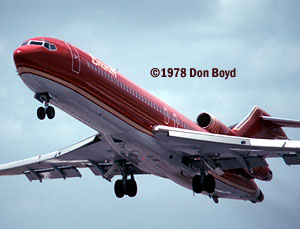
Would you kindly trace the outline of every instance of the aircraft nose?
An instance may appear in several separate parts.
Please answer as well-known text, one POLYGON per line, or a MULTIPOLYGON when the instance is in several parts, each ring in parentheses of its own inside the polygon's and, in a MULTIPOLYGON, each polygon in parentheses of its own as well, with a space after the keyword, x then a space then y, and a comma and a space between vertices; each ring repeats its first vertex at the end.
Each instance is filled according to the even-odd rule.
POLYGON ((14 61, 16 65, 20 64, 25 63, 27 62, 30 55, 30 53, 28 49, 27 51, 24 47, 20 47, 14 51, 13 55, 14 61))
POLYGON ((32 47, 27 45, 19 47, 15 50, 13 56, 15 64, 17 68, 23 66, 35 66, 40 65, 40 63, 43 58, 43 47, 36 46, 32 47))

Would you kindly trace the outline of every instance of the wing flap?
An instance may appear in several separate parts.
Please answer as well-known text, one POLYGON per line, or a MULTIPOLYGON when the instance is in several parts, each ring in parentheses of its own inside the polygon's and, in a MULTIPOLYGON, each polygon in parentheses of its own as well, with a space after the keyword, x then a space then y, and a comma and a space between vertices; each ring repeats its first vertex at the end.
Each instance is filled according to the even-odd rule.
POLYGON ((57 179, 61 178, 65 179, 68 178, 81 177, 81 173, 74 167, 69 167, 71 168, 56 168, 60 170, 52 169, 54 170, 49 170, 33 171, 29 169, 30 170, 23 172, 30 181, 36 180, 43 181, 41 180, 52 179, 57 179))
POLYGON ((284 160, 287 165, 300 165, 300 158, 299 153, 294 153, 296 154, 287 154, 282 156, 284 160))
POLYGON ((242 160, 232 157, 234 158, 215 159, 213 160, 216 166, 212 166, 214 167, 218 167, 224 169, 228 169, 247 168, 252 168, 262 166, 268 166, 267 162, 261 157, 243 157, 243 162, 240 161, 242 160))

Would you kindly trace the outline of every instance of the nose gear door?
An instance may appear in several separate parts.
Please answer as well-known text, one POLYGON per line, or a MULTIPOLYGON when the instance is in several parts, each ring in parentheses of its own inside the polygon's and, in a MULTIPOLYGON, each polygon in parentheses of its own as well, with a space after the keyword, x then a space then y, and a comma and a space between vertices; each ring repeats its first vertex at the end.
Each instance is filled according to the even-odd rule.
POLYGON ((77 50, 73 45, 66 43, 65 43, 67 46, 69 48, 72 59, 72 70, 73 72, 78 74, 80 73, 80 69, 81 63, 79 52, 77 50))

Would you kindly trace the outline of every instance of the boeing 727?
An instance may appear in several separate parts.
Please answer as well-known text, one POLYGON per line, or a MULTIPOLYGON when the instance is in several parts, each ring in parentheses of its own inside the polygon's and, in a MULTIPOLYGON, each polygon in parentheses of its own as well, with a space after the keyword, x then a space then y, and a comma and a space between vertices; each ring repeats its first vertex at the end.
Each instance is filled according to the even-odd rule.
POLYGON ((194 192, 207 195, 217 203, 220 198, 238 199, 250 201, 254 203, 263 201, 264 195, 255 182, 256 179, 267 181, 272 180, 272 172, 268 166, 267 158, 281 157, 287 165, 300 164, 300 141, 289 140, 282 127, 300 127, 300 121, 277 118, 273 117, 259 107, 254 107, 246 118, 235 125, 228 127, 207 112, 199 114, 195 123, 159 99, 126 78, 121 74, 98 59, 67 42, 47 37, 38 37, 27 40, 14 51, 14 59, 18 74, 23 81, 33 92, 35 98, 43 104, 37 110, 37 117, 41 120, 55 117, 55 106, 97 131, 96 135, 61 150, 27 159, 0 165, 0 175, 24 175, 31 181, 37 180, 41 182, 47 179, 81 177, 80 169, 87 168, 94 174, 110 181, 117 175, 121 176, 114 184, 115 195, 119 198, 125 196, 134 197, 137 193, 136 174, 150 174, 169 179, 194 192))

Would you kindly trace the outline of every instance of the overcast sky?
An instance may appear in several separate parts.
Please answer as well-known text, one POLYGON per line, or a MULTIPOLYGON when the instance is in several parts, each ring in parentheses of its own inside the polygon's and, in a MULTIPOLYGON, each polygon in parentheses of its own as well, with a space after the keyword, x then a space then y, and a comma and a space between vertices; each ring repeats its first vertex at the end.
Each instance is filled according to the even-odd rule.
MULTIPOLYGON (((57 109, 57 114, 54 120, 39 121, 36 117, 36 108, 41 105, 33 98, 33 94, 17 75, 12 56, 13 52, 24 40, 37 36, 49 36, 67 41, 92 54, 193 120, 204 110, 211 113, 228 125, 238 122, 257 104, 273 116, 300 119, 299 61, 300 57, 300 9, 298 1, 155 1, 12 1, 0 1, 0 54, 1 68, 0 93, 0 164, 54 151, 79 141, 96 133, 95 132, 57 109), (236 68, 237 76, 226 80, 215 78, 152 78, 149 73, 152 67, 165 68, 172 67, 206 69, 216 68, 225 69, 236 68)), ((194 197, 191 191, 177 185, 171 181, 152 176, 137 176, 138 194, 136 198, 116 199, 113 190, 113 184, 93 175, 89 170, 82 170, 82 179, 56 180, 30 183, 25 176, 9 177, 0 177, 0 228, 175 228, 299 228, 300 222, 300 167, 287 167, 281 159, 273 159, 268 161, 275 174, 271 182, 257 182, 265 195, 265 201, 255 205, 249 202, 221 199, 217 206, 207 196, 199 195, 194 197)), ((300 139, 300 130, 285 130, 292 139, 300 139)))

